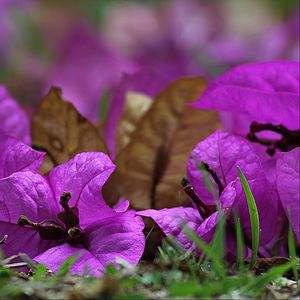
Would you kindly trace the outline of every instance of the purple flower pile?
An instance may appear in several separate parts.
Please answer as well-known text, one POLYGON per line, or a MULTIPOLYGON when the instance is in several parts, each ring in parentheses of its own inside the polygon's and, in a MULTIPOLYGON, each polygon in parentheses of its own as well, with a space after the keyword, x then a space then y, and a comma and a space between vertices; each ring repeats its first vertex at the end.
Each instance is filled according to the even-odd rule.
POLYGON ((149 209, 138 213, 140 215, 150 217, 159 225, 166 235, 173 235, 179 243, 186 249, 193 247, 192 242, 183 234, 182 224, 186 224, 190 227, 206 242, 212 240, 218 220, 218 214, 215 200, 204 181, 199 170, 201 166, 205 169, 218 195, 222 211, 228 215, 227 253, 235 254, 236 248, 234 241, 234 212, 239 215, 245 236, 246 245, 250 248, 251 242, 251 227, 247 204, 240 180, 237 171, 237 166, 241 169, 247 178, 258 208, 261 230, 260 239, 261 253, 266 253, 270 256, 274 243, 282 237, 287 238, 288 220, 291 224, 296 236, 300 240, 299 177, 300 133, 299 128, 299 62, 269 62, 239 66, 229 71, 212 82, 204 92, 194 106, 198 108, 215 110, 220 111, 224 121, 224 126, 227 131, 217 131, 196 146, 192 152, 187 164, 187 171, 188 179, 183 182, 186 191, 191 197, 194 208, 182 207, 158 210, 149 209))
MULTIPOLYGON (((44 158, 44 153, 33 150, 30 146, 29 121, 18 104, 9 96, 4 87, 0 88, 0 239, 7 235, 7 240, 0 245, 5 258, 25 251, 35 261, 45 264, 54 272, 70 255, 79 255, 71 270, 78 274, 88 273, 97 276, 101 275, 109 263, 118 264, 119 258, 135 266, 141 258, 145 248, 144 224, 141 216, 152 218, 166 235, 172 235, 187 251, 195 246, 183 231, 182 224, 186 224, 206 242, 212 241, 219 218, 218 202, 222 213, 226 215, 226 249, 228 257, 234 257, 236 253, 234 213, 239 215, 248 253, 251 251, 251 226, 247 203, 237 169, 241 169, 247 179, 257 205, 260 222, 260 255, 271 256, 273 246, 281 238, 286 238, 289 221, 299 242, 300 239, 299 178, 300 133, 299 129, 299 62, 280 61, 242 65, 232 69, 212 82, 193 106, 197 109, 220 111, 224 129, 217 131, 196 145, 187 161, 187 178, 183 179, 182 184, 191 201, 190 207, 177 207, 158 210, 150 209, 137 212, 129 208, 129 202, 124 200, 112 209, 107 205, 101 193, 103 186, 116 167, 108 155, 98 152, 86 152, 78 154, 68 161, 54 168, 45 176, 38 172, 44 158), (209 190, 199 169, 206 173, 214 188, 214 194, 209 190)), ((166 82, 146 72, 126 77, 114 92, 114 103, 119 106, 115 111, 110 107, 109 120, 105 129, 105 137, 114 159, 115 153, 115 135, 117 123, 124 105, 125 90, 141 91, 151 96, 155 96, 166 82)), ((82 101, 82 111, 88 113, 91 107, 87 109, 82 101)))
POLYGON ((83 273, 88 266, 89 274, 100 275, 107 264, 116 262, 117 257, 136 265, 143 253, 145 240, 143 232, 144 225, 141 218, 135 215, 133 210, 128 210, 128 201, 122 202, 117 209, 110 208, 105 202, 101 194, 102 187, 113 171, 115 166, 107 155, 100 153, 81 153, 66 163, 55 168, 45 177, 37 172, 43 160, 43 154, 35 151, 25 144, 2 134, 0 138, 1 151, 0 156, 1 165, 0 196, 0 236, 8 235, 7 239, 1 248, 6 257, 22 252, 26 253, 35 260, 48 266, 51 270, 56 271, 62 262, 72 255, 79 254, 79 258, 71 268, 74 273, 83 273))

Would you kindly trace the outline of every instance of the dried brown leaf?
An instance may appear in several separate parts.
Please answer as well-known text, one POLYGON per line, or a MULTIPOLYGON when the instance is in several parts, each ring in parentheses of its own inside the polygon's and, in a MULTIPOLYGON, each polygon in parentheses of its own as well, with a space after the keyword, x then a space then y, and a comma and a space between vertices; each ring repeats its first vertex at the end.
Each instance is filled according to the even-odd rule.
POLYGON ((125 107, 121 115, 120 119, 118 123, 117 132, 117 153, 120 153, 123 148, 130 142, 132 133, 134 132, 139 121, 149 109, 152 103, 152 99, 148 96, 142 93, 130 92, 130 91, 126 93, 125 100, 125 107))
MULTIPOLYGON (((155 196, 156 188, 166 170, 169 172, 173 169, 173 164, 168 168, 170 148, 176 138, 177 142, 174 159, 176 160, 176 154, 180 155, 181 159, 180 176, 184 175, 186 162, 182 157, 187 157, 193 147, 202 135, 201 123, 198 127, 197 138, 194 137, 195 131, 191 130, 191 138, 193 142, 186 146, 184 145, 189 137, 187 133, 190 129, 184 129, 190 121, 188 120, 190 111, 186 106, 186 103, 195 101, 206 86, 205 81, 199 77, 194 78, 186 78, 177 80, 172 83, 161 93, 156 98, 150 108, 138 122, 135 130, 131 135, 131 139, 125 148, 121 151, 116 160, 117 170, 106 187, 106 190, 114 188, 115 196, 110 195, 110 200, 115 200, 119 197, 124 197, 130 199, 131 205, 137 209, 143 209, 155 207, 155 196), (186 123, 182 123, 186 113, 186 123), (181 156, 182 151, 185 153, 181 156)), ((177 188, 173 189, 173 182, 170 192, 170 196, 173 192, 173 199, 176 198, 176 189, 178 190, 180 180, 177 182, 178 174, 175 179, 177 188)), ((167 206, 176 206, 175 202, 167 206)), ((165 180, 170 179, 167 174, 165 180)))
POLYGON ((192 150, 199 142, 220 127, 217 113, 213 112, 197 110, 190 107, 186 107, 182 119, 181 123, 174 137, 171 145, 169 149, 167 166, 155 190, 155 208, 159 209, 167 207, 172 207, 186 204, 188 198, 186 194, 182 192, 182 188, 180 184, 182 178, 186 176, 186 162, 192 150))
POLYGON ((107 149, 95 126, 82 116, 81 116, 73 105, 62 98, 62 92, 60 88, 53 87, 44 98, 37 113, 33 118, 31 132, 33 145, 37 148, 47 152, 46 158, 41 170, 44 173, 49 171, 53 167, 70 159, 76 154, 80 152, 91 151, 107 152, 107 149))

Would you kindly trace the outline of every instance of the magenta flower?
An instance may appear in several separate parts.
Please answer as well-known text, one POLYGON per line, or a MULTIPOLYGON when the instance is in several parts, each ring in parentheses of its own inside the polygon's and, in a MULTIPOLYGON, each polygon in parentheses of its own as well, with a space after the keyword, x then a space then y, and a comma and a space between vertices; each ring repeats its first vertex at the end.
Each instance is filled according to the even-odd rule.
POLYGON ((71 255, 79 253, 79 258, 72 267, 72 272, 82 274, 86 265, 89 269, 90 274, 100 275, 108 263, 116 263, 117 256, 135 265, 143 254, 145 238, 142 232, 144 226, 140 217, 136 216, 133 210, 125 212, 128 206, 124 203, 114 210, 107 205, 101 196, 101 189, 115 167, 107 155, 100 153, 89 152, 79 154, 67 162, 53 169, 46 178, 39 174, 31 171, 16 172, 9 176, 0 180, 0 236, 8 235, 8 239, 2 246, 5 257, 21 252, 25 252, 35 260, 48 266, 51 270, 56 271, 60 264, 71 255))
MULTIPOLYGON (((268 123, 280 124, 291 130, 298 130, 299 110, 299 62, 285 62, 268 62, 242 65, 232 69, 212 82, 194 105, 195 107, 233 113, 250 118, 254 121, 268 123)), ((239 128, 234 129, 239 131, 239 128)))
POLYGON ((300 149, 299 147, 288 152, 280 154, 277 160, 277 187, 279 196, 287 216, 288 216, 294 231, 299 241, 300 241, 300 210, 299 206, 300 192, 299 188, 300 186, 300 177, 299 173, 300 159, 300 149))
POLYGON ((287 151, 292 149, 299 144, 299 120, 300 116, 299 97, 299 73, 300 67, 299 62, 285 61, 279 62, 268 62, 243 65, 232 69, 212 82, 200 97, 198 101, 194 106, 199 108, 217 110, 222 113, 225 129, 238 134, 245 135, 250 133, 249 138, 253 141, 260 143, 268 147, 269 154, 274 154, 275 150, 287 151), (278 139, 278 134, 282 136, 282 139, 278 139))
POLYGON ((249 182, 251 188, 255 198, 259 213, 261 228, 261 246, 266 245, 273 237, 276 233, 277 227, 276 222, 277 208, 277 197, 275 192, 269 184, 266 178, 259 159, 247 141, 240 137, 231 135, 225 132, 217 131, 195 147, 187 163, 187 169, 189 181, 184 182, 185 190, 189 195, 194 204, 194 208, 187 208, 183 207, 159 210, 161 211, 149 210, 138 212, 139 215, 150 217, 161 227, 165 234, 172 234, 187 250, 193 245, 182 232, 180 225, 182 223, 187 223, 200 237, 206 241, 211 241, 218 221, 218 213, 216 210, 215 201, 213 197, 209 192, 203 180, 198 166, 201 164, 205 167, 214 186, 219 195, 219 200, 223 213, 228 213, 228 240, 229 252, 234 253, 235 249, 231 243, 234 239, 232 235, 234 227, 233 214, 235 211, 239 214, 246 240, 251 241, 251 227, 246 199, 237 172, 237 167, 241 168, 249 182))
POLYGON ((34 171, 38 171, 43 162, 44 153, 36 151, 27 145, 19 141, 4 134, 0 133, 0 179, 6 177, 7 177, 16 172, 29 170, 34 171))
POLYGON ((265 171, 268 175, 268 180, 276 187, 276 173, 275 171, 277 155, 274 155, 276 151, 288 151, 300 145, 299 116, 300 109, 299 105, 300 101, 299 84, 299 62, 287 61, 280 62, 268 62, 242 65, 232 69, 212 82, 200 97, 195 106, 199 108, 216 110, 220 111, 224 126, 227 131, 247 137, 253 143, 252 145, 261 159, 265 171))
POLYGON ((21 108, 19 104, 11 97, 3 85, 0 85, 0 131, 6 134, 24 142, 24 143, 29 144, 31 139, 30 136, 30 132, 29 119, 21 108))

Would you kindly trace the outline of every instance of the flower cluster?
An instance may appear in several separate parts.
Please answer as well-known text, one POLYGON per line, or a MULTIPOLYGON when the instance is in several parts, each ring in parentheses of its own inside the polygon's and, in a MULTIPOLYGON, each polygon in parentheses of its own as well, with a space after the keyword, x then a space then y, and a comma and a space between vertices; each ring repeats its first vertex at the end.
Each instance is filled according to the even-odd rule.
POLYGON ((191 248, 192 244, 183 233, 181 225, 186 224, 196 231, 200 237, 206 241, 211 240, 218 221, 218 215, 215 199, 208 189, 199 171, 200 167, 205 169, 215 189, 218 193, 220 205, 223 212, 227 214, 228 240, 228 252, 234 254, 236 249, 232 242, 234 238, 234 227, 233 214, 238 212, 245 235, 246 245, 250 246, 251 234, 250 220, 245 197, 237 171, 238 166, 246 176, 255 199, 259 214, 261 229, 260 244, 262 248, 261 252, 270 255, 270 249, 283 233, 287 232, 286 220, 289 220, 298 239, 300 239, 299 202, 299 157, 300 153, 299 108, 299 62, 277 62, 259 63, 239 66, 229 71, 212 82, 200 97, 197 103, 192 105, 197 108, 218 110, 222 112, 224 126, 227 131, 217 131, 195 147, 187 163, 187 172, 188 178, 183 184, 193 203, 194 207, 189 209, 185 207, 157 210, 152 209, 139 212, 139 215, 150 217, 160 226, 166 235, 172 234, 185 249, 191 248))
POLYGON ((46 264, 51 270, 56 271, 60 264, 71 255, 80 254, 72 269, 73 273, 83 274, 87 265, 90 274, 100 275, 108 263, 115 263, 118 257, 127 261, 132 264, 137 264, 143 252, 145 239, 143 232, 144 225, 140 217, 136 216, 133 210, 127 210, 129 204, 126 200, 113 210, 105 202, 101 194, 101 189, 115 167, 109 157, 103 153, 89 152, 79 154, 67 162, 55 168, 45 177, 37 172, 42 163, 44 154, 36 151, 19 141, 5 135, 0 135, 0 142, 0 209, 0 236, 8 236, 1 248, 6 257, 25 252, 38 262, 46 264))
MULTIPOLYGON (((226 246, 228 258, 236 255, 234 213, 239 215, 247 249, 251 252, 251 225, 247 202, 237 170, 239 167, 245 175, 255 199, 260 221, 260 255, 271 256, 272 248, 279 238, 285 237, 288 221, 300 241, 299 176, 300 137, 299 122, 299 62, 278 61, 242 65, 232 69, 212 82, 195 103, 191 104, 195 109, 214 110, 219 111, 223 122, 224 130, 218 130, 196 145, 187 160, 187 177, 182 180, 183 189, 191 201, 190 207, 165 208, 160 210, 150 209, 137 212, 129 208, 128 200, 122 200, 113 208, 107 205, 102 195, 102 188, 116 167, 111 159, 116 155, 116 137, 117 125, 125 106, 125 95, 127 91, 140 92, 154 98, 168 81, 153 73, 142 72, 124 78, 113 94, 114 102, 118 109, 111 107, 107 122, 104 127, 104 133, 111 157, 101 152, 86 152, 78 153, 65 163, 56 166, 45 176, 39 172, 45 154, 30 148, 29 122, 23 111, 8 94, 4 87, 0 86, 0 231, 1 248, 6 258, 24 251, 35 260, 46 265, 53 271, 70 255, 80 255, 72 267, 74 273, 82 274, 87 271, 93 275, 99 276, 110 262, 116 264, 119 258, 136 265, 143 254, 145 244, 143 216, 152 218, 166 235, 173 235, 185 250, 193 248, 193 242, 183 233, 182 224, 186 224, 206 242, 211 241, 219 220, 220 212, 226 215, 226 246), (205 171, 215 191, 209 190, 200 170, 205 171)), ((170 93, 170 99, 177 96, 170 93)))

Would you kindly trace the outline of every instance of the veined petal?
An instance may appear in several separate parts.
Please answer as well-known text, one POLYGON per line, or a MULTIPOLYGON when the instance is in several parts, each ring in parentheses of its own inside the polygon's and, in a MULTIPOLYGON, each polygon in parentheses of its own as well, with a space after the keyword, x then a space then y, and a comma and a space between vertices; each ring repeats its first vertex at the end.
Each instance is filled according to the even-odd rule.
POLYGON ((16 224, 20 216, 24 215, 33 222, 40 222, 46 219, 54 219, 58 211, 58 206, 53 197, 53 193, 46 178, 39 174, 28 171, 17 172, 8 177, 4 178, 0 180, 0 221, 10 223, 16 224))
MULTIPOLYGON (((199 163, 203 162, 207 163, 212 170, 216 173, 224 188, 238 177, 237 169, 238 165, 242 170, 248 180, 251 180, 259 177, 264 176, 262 167, 258 157, 246 140, 240 137, 221 131, 217 131, 197 145, 192 152, 187 164, 187 173, 190 181, 194 188, 196 193, 204 203, 211 205, 215 205, 215 201, 202 178, 202 175, 199 169, 199 163)), ((217 193, 219 189, 217 185, 210 175, 208 175, 217 193)))
POLYGON ((38 262, 46 265, 51 271, 56 272, 61 264, 71 256, 78 255, 78 258, 72 266, 70 271, 75 274, 85 274, 86 270, 89 275, 100 276, 104 268, 100 261, 96 258, 87 250, 81 246, 73 246, 69 244, 66 243, 53 247, 42 253, 33 259, 38 262))
POLYGON ((19 104, 10 96, 4 86, 0 84, 0 131, 8 135, 16 138, 22 141, 27 144, 29 144, 31 139, 30 138, 30 132, 29 119, 21 108, 19 104))
POLYGON ((0 221, 0 237, 3 238, 5 234, 9 237, 7 239, 0 247, 3 252, 5 258, 14 255, 21 253, 25 253, 31 257, 31 258, 45 251, 49 248, 54 246, 59 242, 55 241, 50 241, 41 239, 38 232, 31 228, 21 226, 8 222, 0 221))
POLYGON ((133 265, 136 265, 140 259, 144 251, 145 239, 143 232, 144 224, 141 217, 135 215, 135 211, 131 210, 125 213, 115 213, 114 216, 101 220, 92 224, 85 229, 85 232, 88 237, 88 241, 85 246, 88 251, 101 262, 102 265, 105 266, 110 263, 116 263, 117 257, 122 259, 133 265))
POLYGON ((6 135, 0 133, 0 178, 6 177, 14 173, 14 172, 30 170, 34 171, 38 171, 43 162, 43 160, 45 153, 39 152, 34 150, 29 146, 20 141, 6 135))
POLYGON ((285 125, 289 130, 296 130, 300 127, 298 123, 299 117, 299 75, 300 69, 299 62, 289 61, 276 61, 274 62, 265 62, 242 65, 234 68, 230 70, 212 82, 200 97, 198 101, 194 106, 199 108, 216 110, 249 115, 253 121, 285 125))
POLYGON ((49 174, 49 179, 55 195, 55 201, 58 203, 63 192, 71 192, 71 199, 68 205, 78 207, 81 227, 85 227, 89 224, 107 217, 114 213, 114 212, 105 202, 102 196, 101 190, 104 184, 115 168, 115 166, 108 156, 104 153, 92 152, 86 152, 75 155, 75 157, 67 162, 56 167, 49 174))
POLYGON ((185 224, 187 226, 193 231, 198 232, 199 228, 201 225, 202 219, 196 209, 187 207, 178 207, 174 208, 157 210, 151 209, 137 212, 137 215, 148 217, 152 218, 167 236, 172 235, 184 248, 186 250, 190 249, 194 243, 185 235, 181 226, 185 224))
POLYGON ((300 162, 300 149, 299 147, 285 153, 281 153, 277 161, 277 187, 280 199, 286 213, 290 221, 294 231, 299 241, 300 241, 300 206, 299 202, 300 194, 299 188, 300 184, 299 166, 300 162))

